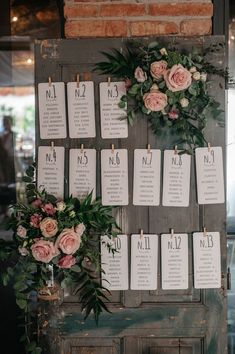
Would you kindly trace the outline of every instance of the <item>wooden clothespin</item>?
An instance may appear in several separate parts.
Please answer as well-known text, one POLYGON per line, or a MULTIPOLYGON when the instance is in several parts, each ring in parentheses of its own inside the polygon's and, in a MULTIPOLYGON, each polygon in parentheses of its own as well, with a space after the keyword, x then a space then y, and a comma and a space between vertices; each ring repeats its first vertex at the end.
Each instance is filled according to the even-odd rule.
POLYGON ((108 77, 108 88, 110 85, 111 81, 111 77, 108 77))
POLYGON ((211 144, 208 142, 207 146, 208 144, 208 152, 210 152, 211 148, 211 144))
POLYGON ((55 149, 54 148, 54 141, 51 141, 51 150, 55 149))
POLYGON ((203 236, 206 237, 207 236, 207 232, 206 227, 203 227, 203 236))
POLYGON ((112 145, 111 143, 111 150, 113 154, 115 149, 114 144, 113 143, 112 145))
POLYGON ((175 145, 174 150, 174 154, 178 154, 177 145, 175 145))
POLYGON ((81 144, 81 153, 83 153, 84 148, 84 144, 81 144))
POLYGON ((143 229, 141 229, 140 232, 140 239, 143 240, 144 234, 143 229))
POLYGON ((48 80, 49 87, 51 87, 52 81, 51 77, 49 75, 48 80))
POLYGON ((80 77, 79 72, 76 76, 77 88, 79 88, 80 81, 80 77))
POLYGON ((147 152, 150 153, 151 151, 150 152, 151 148, 150 144, 148 144, 147 147, 147 152))
POLYGON ((171 238, 173 238, 174 234, 174 230, 175 229, 171 228, 171 238))

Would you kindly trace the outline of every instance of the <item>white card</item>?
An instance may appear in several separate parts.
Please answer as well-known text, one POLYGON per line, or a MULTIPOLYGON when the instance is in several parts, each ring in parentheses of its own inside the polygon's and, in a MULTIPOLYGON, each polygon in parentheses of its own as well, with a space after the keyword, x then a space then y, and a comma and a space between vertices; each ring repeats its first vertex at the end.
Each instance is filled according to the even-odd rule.
POLYGON ((157 290, 157 275, 158 253, 158 236, 155 234, 145 234, 142 236, 139 234, 133 234, 131 237, 131 290, 157 290))
POLYGON ((152 149, 149 151, 146 149, 134 149, 134 170, 133 193, 133 204, 135 205, 154 206, 158 206, 160 203, 160 179, 161 157, 161 150, 152 149))
POLYGON ((195 150, 196 162, 197 188, 198 204, 213 204, 224 203, 225 199, 224 192, 224 185, 223 164, 222 147, 211 147, 209 148, 198 148, 195 150))
POLYGON ((128 205, 128 158, 126 149, 116 149, 112 151, 111 149, 101 150, 101 177, 102 199, 102 205, 128 205))
POLYGON ((193 243, 194 265, 194 288, 221 288, 221 264, 220 241, 220 232, 207 232, 206 235, 202 232, 198 232, 193 234, 193 243))
POLYGON ((162 284, 162 289, 166 290, 175 289, 175 290, 182 289, 188 289, 188 234, 161 234, 161 262, 162 284))
POLYGON ((93 199, 96 198, 96 149, 70 149, 69 170, 69 194, 80 199, 84 199, 93 189, 93 199))
POLYGON ((103 139, 108 138, 128 138, 128 124, 126 119, 127 115, 126 109, 121 109, 118 105, 122 96, 126 94, 125 82, 112 82, 108 83, 104 82, 100 82, 100 105, 101 127, 101 135, 103 139))
POLYGON ((191 156, 186 154, 181 155, 173 150, 164 150, 164 162, 163 185, 163 200, 162 202, 163 206, 185 207, 189 206, 190 177, 191 156))
POLYGON ((67 86, 68 106, 69 133, 70 138, 91 138, 96 136, 95 125, 95 114, 94 91, 94 83, 91 81, 81 81, 78 86, 77 82, 68 82, 67 86))
POLYGON ((55 82, 50 85, 47 83, 39 83, 38 86, 39 112, 40 136, 41 139, 55 139, 66 138, 67 134, 66 122, 65 99, 65 87, 63 82, 55 82))
POLYGON ((64 159, 65 151, 64 147, 39 146, 38 151, 38 163, 37 184, 38 188, 42 189, 44 188, 49 194, 53 194, 58 198, 64 199, 64 159))
POLYGON ((128 271, 128 250, 127 235, 118 235, 113 241, 107 236, 101 236, 101 258, 102 268, 105 273, 102 273, 102 285, 106 288, 110 290, 128 290, 129 286, 128 271), (112 245, 112 247, 118 252, 113 253, 109 251, 105 244, 108 243, 112 245))

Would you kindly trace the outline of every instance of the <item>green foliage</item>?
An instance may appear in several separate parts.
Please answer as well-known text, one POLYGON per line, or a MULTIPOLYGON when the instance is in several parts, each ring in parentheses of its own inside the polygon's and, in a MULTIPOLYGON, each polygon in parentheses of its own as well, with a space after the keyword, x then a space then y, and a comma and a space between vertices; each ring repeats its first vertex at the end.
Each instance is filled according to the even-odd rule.
MULTIPOLYGON (((133 125, 137 117, 142 117, 148 120, 155 135, 160 136, 172 135, 180 149, 191 154, 197 146, 204 146, 207 142, 203 132, 208 118, 211 117, 218 120, 221 126, 223 123, 221 116, 223 112, 214 98, 208 95, 207 91, 208 87, 207 74, 219 75, 225 78, 228 76, 227 71, 212 65, 208 60, 208 54, 218 52, 224 47, 221 43, 215 44, 204 50, 204 51, 194 47, 190 53, 186 53, 177 49, 172 47, 166 48, 160 43, 154 41, 148 44, 144 44, 136 41, 128 41, 125 50, 121 52, 115 49, 111 54, 106 52, 102 54, 107 60, 96 64, 94 70, 106 75, 111 75, 118 79, 124 79, 127 84, 127 94, 122 97, 119 104, 119 108, 124 108, 127 102, 127 119, 129 124, 133 125), (177 67, 183 68, 184 72, 191 77, 189 84, 182 88, 176 86, 176 90, 169 83, 169 79, 168 75, 173 74, 177 67), (162 94, 167 99, 167 103, 161 104, 156 108, 150 108, 148 103, 145 102, 145 95, 152 93, 162 94), (167 63, 164 73, 157 78, 152 72, 151 63, 167 63), (142 78, 138 77, 137 71, 141 71, 142 78)), ((156 106, 158 102, 155 94, 155 98, 151 98, 151 102, 156 106)), ((178 79, 173 77, 173 81, 178 79)))
POLYGON ((31 294, 36 292, 46 287, 51 275, 49 268, 53 265, 55 280, 63 286, 78 286, 77 291, 86 318, 92 313, 97 324, 101 311, 109 311, 104 301, 108 301, 107 290, 101 284, 99 275, 103 272, 100 261, 100 236, 106 235, 110 238, 115 237, 120 230, 112 214, 113 210, 111 206, 103 206, 100 199, 93 200, 92 193, 88 194, 83 201, 71 196, 64 202, 57 200, 54 195, 49 194, 44 190, 37 190, 35 183, 35 177, 36 173, 35 166, 31 166, 26 170, 26 174, 23 178, 26 183, 26 189, 28 204, 18 203, 12 206, 13 211, 7 227, 13 231, 13 242, 0 241, 0 260, 8 260, 9 266, 0 279, 5 286, 12 280, 17 305, 26 314, 25 327, 25 336, 21 339, 26 342, 26 352, 36 354, 42 352, 36 341, 32 340, 28 333, 28 322, 33 323, 32 311, 31 294), (56 242, 59 237, 65 230, 69 230, 76 238, 80 239, 80 243, 74 252, 70 253, 63 252, 56 242), (49 260, 37 260, 31 248, 39 241, 48 243, 57 250, 49 260), (45 238, 41 224, 35 224, 31 221, 37 216, 40 222, 50 219, 56 222, 57 229, 56 234, 45 238), (64 268, 60 262, 69 255, 73 260, 73 265, 64 268))

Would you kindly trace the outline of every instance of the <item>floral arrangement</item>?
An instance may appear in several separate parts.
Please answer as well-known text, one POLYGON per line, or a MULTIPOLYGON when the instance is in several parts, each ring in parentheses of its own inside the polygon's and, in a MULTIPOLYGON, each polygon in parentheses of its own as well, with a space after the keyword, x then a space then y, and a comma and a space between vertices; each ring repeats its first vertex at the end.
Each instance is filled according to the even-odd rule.
MULTIPOLYGON (((92 201, 92 194, 88 195, 83 201, 70 197, 66 201, 58 200, 44 190, 37 190, 34 181, 35 169, 32 165, 26 171, 27 176, 22 179, 27 183, 26 188, 27 192, 28 204, 17 203, 12 207, 13 212, 8 225, 14 232, 12 244, 2 241, 0 255, 0 259, 7 259, 10 264, 2 278, 5 285, 13 278, 17 305, 28 314, 31 312, 31 297, 32 291, 36 291, 40 299, 57 300, 59 295, 58 288, 75 286, 86 318, 92 312, 97 323, 100 313, 104 310, 108 311, 104 301, 108 300, 107 291, 101 284, 99 280, 101 269, 99 245, 100 241, 100 235, 107 235, 111 238, 116 236, 119 229, 112 214, 112 208, 103 206, 100 200, 92 201)), ((29 339, 29 329, 26 322, 25 329, 26 351, 37 354, 42 352, 36 342, 29 339)))
MULTIPOLYGON (((188 153, 193 153, 194 148, 198 146, 204 146, 207 142, 203 134, 203 130, 206 125, 206 119, 209 111, 214 118, 218 118, 221 112, 219 105, 207 92, 208 84, 208 74, 212 73, 225 76, 225 71, 216 68, 207 62, 205 58, 208 51, 199 54, 195 48, 192 53, 186 54, 172 48, 167 48, 156 42, 152 42, 146 46, 135 41, 127 43, 127 49, 125 53, 115 50, 111 53, 103 53, 107 60, 97 64, 94 70, 114 77, 118 79, 124 79, 126 83, 127 94, 122 97, 119 104, 120 108, 125 108, 128 103, 128 109, 127 118, 131 126, 138 113, 149 121, 153 131, 157 136, 164 132, 169 132, 176 137, 175 143, 185 149, 188 153)), ((217 50, 215 46, 211 50, 217 50)))

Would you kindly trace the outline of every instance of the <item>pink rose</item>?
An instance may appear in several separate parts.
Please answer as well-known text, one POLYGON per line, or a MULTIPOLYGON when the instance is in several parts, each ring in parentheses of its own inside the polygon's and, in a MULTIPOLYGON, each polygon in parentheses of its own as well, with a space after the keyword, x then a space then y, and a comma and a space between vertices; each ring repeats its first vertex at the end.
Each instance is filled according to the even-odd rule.
POLYGON ((67 255, 65 256, 59 260, 58 265, 58 267, 63 268, 69 269, 70 268, 74 265, 76 264, 76 258, 74 256, 70 255, 67 255))
POLYGON ((178 65, 175 65, 170 69, 165 72, 164 77, 167 86, 170 91, 175 92, 187 89, 191 84, 192 80, 192 74, 180 64, 176 64, 178 65))
POLYGON ((36 208, 37 208, 41 207, 42 203, 42 201, 39 197, 38 199, 34 200, 31 205, 36 208))
POLYGON ((53 258, 59 254, 59 252, 58 250, 53 243, 47 240, 39 239, 31 246, 31 249, 33 257, 38 261, 45 263, 49 263, 53 258))
POLYGON ((179 114, 178 110, 174 109, 172 109, 168 114, 169 118, 173 120, 174 120, 178 119, 179 115, 179 114))
POLYGON ((30 219, 30 223, 33 227, 38 228, 39 228, 40 223, 42 219, 42 216, 39 214, 36 213, 32 215, 30 219))
POLYGON ((152 111, 160 111, 164 109, 167 105, 167 98, 166 94, 159 92, 161 91, 156 91, 154 92, 146 93, 143 97, 145 107, 149 110, 152 111))
POLYGON ((73 254, 79 249, 81 241, 81 238, 79 234, 74 231, 74 228, 66 228, 61 232, 56 241, 56 247, 60 248, 64 254, 73 254))
POLYGON ((40 222, 40 229, 44 237, 51 237, 55 236, 58 231, 58 224, 56 220, 49 217, 48 217, 44 219, 40 222))
POLYGON ((80 235, 78 236, 82 236, 83 232, 84 234, 85 229, 85 225, 82 223, 78 224, 75 228, 75 232, 78 234, 80 235))
POLYGON ((53 203, 48 203, 44 205, 43 204, 42 210, 49 215, 53 216, 56 212, 56 208, 51 204, 53 203))
POLYGON ((163 60, 159 61, 156 61, 152 63, 151 62, 150 70, 152 77, 158 80, 159 79, 161 79, 165 73, 167 68, 167 62, 163 60))
POLYGON ((27 232, 26 228, 21 225, 19 225, 17 229, 17 235, 22 238, 26 238, 27 234, 27 232))
POLYGON ((19 247, 18 249, 19 253, 23 256, 27 256, 29 253, 30 252, 26 249, 28 248, 23 247, 19 247))
POLYGON ((138 67, 135 69, 134 76, 136 78, 137 82, 142 83, 147 80, 147 76, 146 72, 144 72, 142 68, 138 67))

